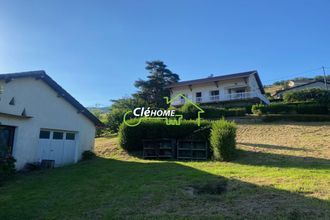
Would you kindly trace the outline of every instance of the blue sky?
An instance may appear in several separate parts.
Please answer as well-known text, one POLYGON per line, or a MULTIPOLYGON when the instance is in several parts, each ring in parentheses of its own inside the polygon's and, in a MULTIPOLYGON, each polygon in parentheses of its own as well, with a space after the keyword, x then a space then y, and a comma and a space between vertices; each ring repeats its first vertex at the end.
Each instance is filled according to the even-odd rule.
POLYGON ((219 75, 257 69, 264 84, 268 84, 276 80, 288 79, 292 76, 309 76, 323 73, 319 70, 311 71, 322 66, 330 67, 330 12, 330 1, 305 0, 293 1, 264 1, 244 0, 240 1, 182 0, 128 0, 109 1, 25 0, 0 0, 0 73, 14 72, 43 69, 70 93, 86 106, 92 106, 96 104, 109 105, 109 100, 129 95, 136 90, 133 84, 137 78, 146 78, 145 61, 159 59, 164 61, 172 71, 178 73, 182 80, 206 77, 211 74, 219 75))

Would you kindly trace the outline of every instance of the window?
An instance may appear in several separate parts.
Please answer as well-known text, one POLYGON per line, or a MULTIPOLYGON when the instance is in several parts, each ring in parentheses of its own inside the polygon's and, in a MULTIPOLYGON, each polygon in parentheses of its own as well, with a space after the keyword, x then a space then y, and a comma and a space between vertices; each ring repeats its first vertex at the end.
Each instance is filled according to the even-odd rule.
POLYGON ((56 140, 62 140, 63 138, 63 132, 54 132, 53 135, 53 139, 56 140))
POLYGON ((210 92, 211 96, 218 96, 219 94, 219 90, 214 90, 210 92))
POLYGON ((42 130, 41 129, 39 136, 40 139, 49 139, 50 137, 50 131, 42 130))
POLYGON ((196 98, 200 98, 202 95, 202 93, 200 92, 196 92, 196 98))
POLYGON ((66 140, 75 140, 75 133, 66 133, 66 140))

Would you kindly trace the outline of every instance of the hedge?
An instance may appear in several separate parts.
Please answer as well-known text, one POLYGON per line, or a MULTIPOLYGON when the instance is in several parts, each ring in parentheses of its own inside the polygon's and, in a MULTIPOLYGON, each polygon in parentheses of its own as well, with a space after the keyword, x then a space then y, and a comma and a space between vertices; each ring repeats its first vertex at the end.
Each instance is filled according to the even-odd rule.
MULTIPOLYGON (((156 119, 151 119, 149 120, 143 120, 138 126, 134 127, 127 126, 126 124, 122 123, 119 129, 119 139, 120 145, 124 150, 129 151, 138 151, 142 150, 142 140, 145 139, 173 138, 176 139, 185 139, 185 138, 201 140, 207 140, 210 134, 211 122, 203 120, 201 122, 201 126, 199 127, 196 120, 182 120, 181 125, 177 126, 167 126, 164 120, 156 119)), ((134 124, 136 119, 131 119, 128 121, 130 124, 134 124)))
POLYGON ((288 103, 297 102, 313 101, 319 103, 323 104, 327 104, 330 103, 330 91, 318 89, 304 89, 306 90, 295 91, 284 94, 284 102, 288 103))
POLYGON ((233 108, 227 109, 223 108, 205 107, 202 109, 206 112, 203 114, 202 113, 202 117, 206 119, 219 119, 223 117, 231 117, 244 116, 246 113, 246 108, 233 108))
POLYGON ((234 122, 231 122, 223 120, 213 121, 212 126, 210 138, 211 148, 213 152, 213 155, 214 159, 224 161, 228 161, 232 160, 235 156, 236 148, 236 140, 235 142, 236 134, 236 126, 234 122))
POLYGON ((269 115, 264 115, 262 120, 265 122, 285 121, 304 122, 319 122, 330 121, 330 115, 311 115, 293 114, 289 115, 285 114, 286 115, 280 114, 271 114, 269 115))
POLYGON ((267 105, 259 104, 252 106, 252 110, 253 114, 261 115, 262 114, 327 114, 329 113, 328 108, 328 106, 323 104, 312 104, 292 103, 291 104, 285 103, 281 103, 277 104, 273 104, 267 105))

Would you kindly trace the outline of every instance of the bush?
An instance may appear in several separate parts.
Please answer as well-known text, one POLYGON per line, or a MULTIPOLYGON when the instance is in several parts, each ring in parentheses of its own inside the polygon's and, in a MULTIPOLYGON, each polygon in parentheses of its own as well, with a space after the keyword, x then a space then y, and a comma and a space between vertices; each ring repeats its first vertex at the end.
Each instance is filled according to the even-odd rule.
MULTIPOLYGON (((184 139, 186 138, 198 140, 207 140, 209 136, 211 124, 208 121, 202 120, 199 128, 197 121, 193 120, 182 120, 181 125, 179 126, 167 126, 164 120, 156 119, 151 119, 149 120, 143 120, 138 126, 134 127, 127 126, 126 124, 122 123, 119 130, 119 139, 120 145, 124 150, 129 151, 141 151, 143 148, 142 143, 143 139, 156 139, 163 138, 184 139)), ((131 119, 127 122, 131 124, 136 123, 138 119, 131 119)))
POLYGON ((299 114, 328 114, 328 107, 326 105, 318 104, 298 104, 297 107, 296 112, 299 114))
POLYGON ((90 160, 94 158, 96 156, 94 152, 87 150, 88 151, 84 151, 82 154, 82 160, 90 160))
POLYGON ((188 103, 184 104, 179 110, 176 111, 183 115, 184 119, 196 119, 198 116, 198 111, 199 111, 194 105, 190 103, 188 103))
POLYGON ((7 157, 1 158, 0 159, 0 182, 5 180, 9 177, 13 175, 16 171, 15 167, 15 163, 16 161, 14 157, 10 155, 5 156, 7 157))
POLYGON ((284 104, 283 103, 279 104, 273 104, 267 105, 259 104, 252 106, 252 112, 257 115, 268 114, 328 114, 328 108, 326 105, 318 104, 314 104, 294 103, 288 103, 284 104))
POLYGON ((264 114, 270 114, 287 113, 295 113, 296 109, 296 107, 292 105, 285 104, 279 103, 281 104, 275 104, 265 105, 261 104, 253 105, 252 108, 252 113, 255 114, 259 115, 264 114))
POLYGON ((300 102, 313 101, 322 104, 326 104, 330 103, 330 91, 318 89, 307 89, 305 90, 295 91, 284 94, 284 101, 285 103, 300 102))
POLYGON ((206 107, 202 109, 206 112, 202 115, 203 118, 208 119, 219 119, 223 117, 231 117, 244 116, 246 113, 246 108, 233 108, 227 109, 223 108, 207 107, 206 107))
POLYGON ((267 115, 263 116, 263 121, 266 122, 285 121, 304 122, 319 122, 330 121, 330 115, 310 115, 294 114, 288 115, 278 114, 276 115, 267 115))
POLYGON ((107 126, 111 131, 115 133, 118 132, 119 127, 122 122, 123 122, 123 118, 127 110, 123 109, 118 109, 114 108, 109 112, 107 116, 108 120, 107 126))
POLYGON ((231 122, 223 120, 213 121, 212 126, 210 138, 210 142, 213 153, 214 159, 224 161, 229 161, 233 159, 235 155, 236 147, 236 126, 234 122, 231 122))

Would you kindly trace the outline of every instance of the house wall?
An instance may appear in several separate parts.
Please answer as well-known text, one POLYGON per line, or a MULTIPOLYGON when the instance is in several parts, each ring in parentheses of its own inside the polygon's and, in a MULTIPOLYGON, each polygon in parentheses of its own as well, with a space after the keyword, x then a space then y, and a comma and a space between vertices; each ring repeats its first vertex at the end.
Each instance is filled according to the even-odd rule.
POLYGON ((190 99, 195 102, 196 102, 196 92, 202 92, 202 99, 204 99, 210 96, 210 91, 215 90, 219 90, 220 100, 221 102, 221 96, 228 94, 228 89, 231 88, 237 88, 247 86, 247 92, 256 92, 261 94, 261 92, 258 85, 254 75, 250 75, 247 79, 248 80, 244 80, 244 78, 240 78, 218 82, 218 89, 214 82, 204 83, 199 84, 195 85, 192 85, 191 90, 190 90, 189 86, 184 86, 176 87, 172 88, 172 92, 171 96, 172 98, 176 96, 178 94, 184 94, 190 99))
MULTIPOLYGON (((279 97, 283 96, 286 93, 291 92, 304 90, 309 89, 315 88, 318 89, 326 89, 324 82, 317 82, 303 86, 300 86, 296 88, 291 88, 290 90, 286 90, 282 92, 278 92, 276 96, 279 97)), ((330 86, 328 83, 328 88, 330 88, 330 86)))
POLYGON ((73 131, 77 132, 76 138, 77 150, 76 160, 80 158, 83 151, 93 149, 95 133, 95 127, 93 123, 83 115, 77 113, 77 109, 61 97, 57 97, 57 93, 45 83, 41 80, 37 80, 31 77, 15 79, 8 83, 1 82, 4 92, 0 96, 0 112, 18 115, 25 109, 28 116, 33 116, 29 119, 20 119, 12 117, 0 116, 0 124, 5 125, 16 126, 14 141, 13 154, 17 161, 16 165, 18 169, 22 168, 27 162, 35 162, 39 160, 41 155, 40 148, 38 150, 39 132, 41 128, 58 130, 73 131), (15 105, 8 105, 13 96, 15 99, 15 105))

